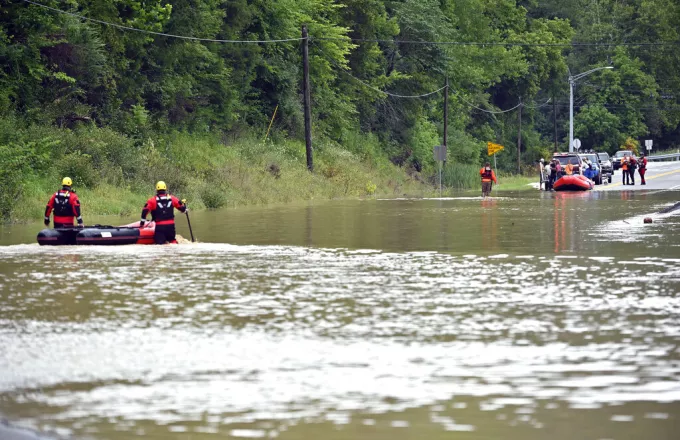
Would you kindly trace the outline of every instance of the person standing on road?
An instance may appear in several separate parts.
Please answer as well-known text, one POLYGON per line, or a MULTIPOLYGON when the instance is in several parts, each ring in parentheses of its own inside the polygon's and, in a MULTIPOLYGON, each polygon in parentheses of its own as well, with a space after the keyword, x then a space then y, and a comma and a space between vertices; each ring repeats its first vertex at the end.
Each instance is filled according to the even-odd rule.
POLYGON ((634 156, 632 154, 629 159, 628 168, 629 174, 630 172, 631 185, 635 185, 635 172, 637 168, 637 162, 634 156))
POLYGON ((156 244, 177 243, 174 216, 174 209, 177 209, 184 214, 188 209, 185 204, 185 200, 180 201, 173 195, 167 193, 167 185, 162 180, 156 183, 156 195, 148 200, 145 205, 141 215, 140 228, 144 226, 148 214, 151 213, 152 219, 156 223, 155 227, 154 240, 156 244))
POLYGON ((544 177, 544 159, 540 158, 538 165, 539 179, 539 190, 543 190, 545 186, 546 191, 547 189, 547 183, 545 178, 544 177))
POLYGON ((55 228, 74 227, 74 216, 76 219, 79 227, 83 227, 83 221, 81 213, 80 204, 79 200, 76 194, 72 189, 72 180, 68 177, 64 177, 62 181, 62 189, 53 194, 47 204, 44 216, 44 222, 45 226, 49 226, 50 219, 50 215, 54 210, 53 220, 55 228))
POLYGON ((550 188, 552 192, 556 179, 557 181, 558 175, 558 166, 557 166, 559 162, 555 159, 553 159, 550 164, 550 188))
POLYGON ((645 176, 647 164, 647 158, 646 158, 644 153, 641 153, 640 158, 638 162, 639 166, 638 171, 640 175, 641 181, 641 185, 646 185, 645 176))
POLYGON ((624 156, 621 160, 622 180, 622 184, 624 185, 628 185, 629 183, 629 173, 628 156, 624 156))
POLYGON ((547 162, 546 162, 544 166, 543 175, 544 176, 545 188, 546 191, 552 190, 551 171, 551 164, 547 162))
POLYGON ((492 181, 497 184, 497 179, 494 172, 491 168, 489 162, 486 162, 484 168, 480 169, 480 174, 482 182, 482 197, 489 197, 492 187, 492 181))

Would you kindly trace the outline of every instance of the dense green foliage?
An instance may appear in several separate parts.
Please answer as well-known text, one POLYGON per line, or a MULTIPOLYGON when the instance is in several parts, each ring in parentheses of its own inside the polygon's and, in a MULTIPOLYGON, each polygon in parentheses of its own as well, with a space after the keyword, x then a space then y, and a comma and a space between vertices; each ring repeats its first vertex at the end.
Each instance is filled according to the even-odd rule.
POLYGON ((585 147, 615 151, 629 139, 652 138, 661 149, 680 145, 680 45, 645 46, 636 43, 680 42, 680 4, 673 0, 163 0, 40 0, 42 5, 126 27, 196 38, 186 39, 122 29, 32 5, 20 0, 0 0, 0 179, 0 215, 8 218, 11 202, 22 197, 22 182, 69 172, 82 187, 129 184, 132 180, 175 179, 176 188, 200 192, 194 181, 209 186, 215 178, 225 194, 232 190, 224 176, 211 174, 210 158, 238 154, 256 137, 262 139, 276 107, 271 146, 281 149, 302 139, 301 70, 300 40, 251 44, 196 40, 211 39, 251 41, 299 38, 302 24, 308 24, 315 148, 323 155, 325 146, 375 164, 390 161, 421 182, 432 182, 435 169, 431 148, 443 140, 443 92, 420 98, 400 98, 384 94, 417 95, 437 90, 449 79, 449 168, 459 163, 477 167, 484 159, 487 140, 503 144, 507 149, 498 156, 499 169, 517 170, 518 110, 498 114, 483 112, 509 109, 522 102, 522 163, 527 165, 554 150, 555 122, 559 149, 565 149, 568 135, 568 66, 574 74, 607 64, 616 67, 581 79, 576 86, 575 132, 585 147), (169 165, 184 159, 172 147, 192 142, 195 149, 205 149, 202 162, 178 170, 169 165), (487 44, 422 44, 426 41, 482 42, 487 44), (585 46, 569 43, 598 43, 585 46))

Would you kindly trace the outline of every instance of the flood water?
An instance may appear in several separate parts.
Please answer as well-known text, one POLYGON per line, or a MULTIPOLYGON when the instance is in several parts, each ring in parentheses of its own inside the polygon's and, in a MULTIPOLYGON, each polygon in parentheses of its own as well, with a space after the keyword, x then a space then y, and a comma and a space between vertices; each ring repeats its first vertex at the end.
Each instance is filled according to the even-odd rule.
MULTIPOLYGON (((50 248, 33 245, 40 224, 0 228, 0 415, 16 425, 75 439, 120 440, 134 438, 194 440, 233 438, 325 439, 678 439, 680 422, 680 214, 652 215, 655 223, 643 225, 642 218, 678 201, 679 192, 558 194, 506 193, 487 201, 472 196, 438 200, 363 200, 190 213, 194 232, 202 243, 174 246, 72 247, 50 248)), ((136 219, 97 219, 98 223, 123 223, 136 219)), ((183 218, 178 218, 180 234, 189 237, 183 218)))

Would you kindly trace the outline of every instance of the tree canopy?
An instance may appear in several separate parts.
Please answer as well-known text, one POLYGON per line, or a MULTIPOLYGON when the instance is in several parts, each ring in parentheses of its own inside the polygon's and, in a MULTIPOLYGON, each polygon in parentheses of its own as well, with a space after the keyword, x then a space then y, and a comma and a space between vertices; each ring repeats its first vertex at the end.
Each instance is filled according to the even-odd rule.
POLYGON ((228 133, 263 132, 278 105, 274 130, 283 136, 302 137, 301 71, 300 28, 308 25, 314 134, 344 145, 358 133, 374 135, 391 161, 419 170, 432 166, 432 146, 441 142, 443 131, 443 92, 410 99, 397 96, 425 95, 449 83, 449 149, 452 160, 467 163, 481 162, 487 140, 507 145, 499 165, 509 169, 517 163, 518 111, 522 111, 522 156, 527 164, 553 150, 555 131, 560 149, 567 149, 569 104, 568 76, 606 65, 615 69, 597 72, 575 83, 575 133, 587 148, 615 151, 629 139, 654 138, 656 147, 680 146, 680 3, 667 0, 367 0, 34 0, 45 8, 24 0, 0 0, 0 115, 14 114, 32 122, 70 127, 79 124, 103 125, 141 140, 148 130, 217 131, 228 133))

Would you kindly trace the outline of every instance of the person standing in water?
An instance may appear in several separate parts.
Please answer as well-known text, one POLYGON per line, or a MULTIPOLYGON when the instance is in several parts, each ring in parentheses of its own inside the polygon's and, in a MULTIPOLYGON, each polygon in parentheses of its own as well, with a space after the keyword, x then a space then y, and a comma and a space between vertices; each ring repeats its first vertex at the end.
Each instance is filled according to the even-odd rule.
POLYGON ((185 199, 180 201, 177 197, 168 193, 166 183, 160 180, 156 185, 156 195, 150 198, 146 203, 142 211, 140 223, 140 227, 144 226, 148 214, 150 213, 155 224, 154 240, 156 244, 160 244, 171 243, 176 244, 176 233, 174 217, 174 208, 184 213, 188 210, 185 199))
POLYGON ((83 219, 81 213, 81 208, 79 199, 72 187, 72 179, 69 177, 64 177, 62 181, 62 189, 53 194, 47 204, 44 215, 44 222, 45 226, 49 226, 50 220, 50 216, 53 211, 53 216, 54 228, 60 228, 73 227, 75 217, 79 227, 83 227, 83 219))
POLYGON ((482 197, 489 197, 492 187, 492 182, 497 184, 497 179, 493 170, 492 170, 489 162, 486 162, 484 168, 480 169, 480 173, 482 184, 482 197))

